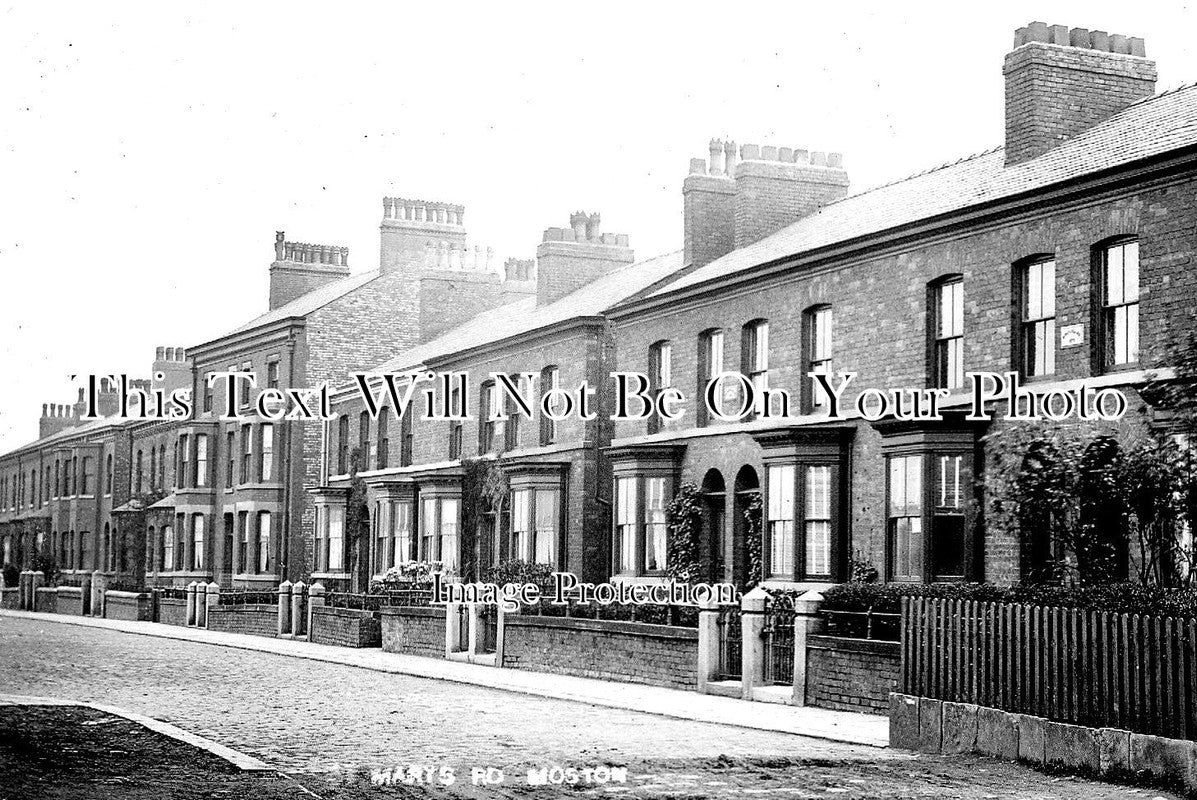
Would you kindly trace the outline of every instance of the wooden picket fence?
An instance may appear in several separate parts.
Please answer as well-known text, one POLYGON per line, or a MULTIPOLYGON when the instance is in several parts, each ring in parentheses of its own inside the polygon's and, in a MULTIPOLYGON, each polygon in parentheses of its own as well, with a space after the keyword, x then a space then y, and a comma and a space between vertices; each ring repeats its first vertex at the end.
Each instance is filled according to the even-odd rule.
POLYGON ((1111 727, 1180 739, 1197 738, 1197 620, 1016 604, 904 597, 901 615, 902 691, 907 694, 990 707, 1093 727, 1111 727))

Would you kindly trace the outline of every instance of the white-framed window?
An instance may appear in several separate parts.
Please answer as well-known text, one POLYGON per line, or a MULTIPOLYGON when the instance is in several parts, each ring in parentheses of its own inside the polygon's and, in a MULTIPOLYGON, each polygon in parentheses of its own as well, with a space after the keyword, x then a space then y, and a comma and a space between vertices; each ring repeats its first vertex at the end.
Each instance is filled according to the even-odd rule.
POLYGON ((831 575, 832 483, 832 468, 826 465, 810 465, 805 467, 804 538, 805 561, 804 568, 806 577, 831 575))
POLYGON ((437 519, 438 505, 435 497, 424 497, 421 503, 420 538, 419 560, 428 562, 437 560, 438 555, 436 551, 438 523, 437 519))
POLYGON ((560 527, 560 491, 556 489, 538 488, 535 493, 535 519, 533 557, 536 563, 554 565, 557 561, 557 543, 560 527))
POLYGON ((408 502, 393 502, 391 506, 391 519, 394 529, 394 543, 392 551, 390 565, 393 566, 412 559, 412 504, 408 502))
POLYGON ((273 569, 273 561, 271 557, 272 519, 271 511, 261 511, 258 516, 257 562, 256 567, 258 573, 271 573, 273 569))
POLYGON ((274 425, 270 423, 264 423, 260 426, 261 448, 261 467, 260 478, 262 482, 270 482, 274 480, 274 425))
POLYGON ((934 286, 934 371, 936 387, 954 390, 964 386, 963 343, 963 278, 956 277, 942 281, 934 286))
POLYGON ((344 566, 344 534, 345 508, 341 506, 330 506, 328 510, 328 558, 327 563, 329 571, 341 571, 344 566))
POLYGON ((657 572, 665 570, 667 566, 667 505, 668 501, 666 497, 667 481, 664 477, 647 477, 645 481, 645 570, 649 572, 657 572))
POLYGON ((531 489, 517 489, 512 491, 511 498, 511 558, 527 561, 531 561, 532 522, 532 499, 533 493, 531 489))
MULTIPOLYGON (((807 332, 806 373, 830 374, 832 370, 832 350, 833 346, 832 327, 832 310, 829 305, 813 307, 807 313, 806 326, 807 332)), ((809 378, 809 399, 808 407, 811 412, 819 412, 827 410, 829 406, 829 398, 814 378, 809 378)))
POLYGON ((765 392, 769 387, 769 326, 766 320, 757 320, 747 324, 743 330, 742 345, 743 373, 747 376, 755 391, 756 403, 753 413, 763 413, 766 400, 765 392))
POLYGON ((193 517, 193 558, 192 569, 195 571, 203 571, 205 564, 205 551, 206 531, 205 527, 206 519, 203 514, 195 514, 193 517))
POLYGON ((1139 336, 1139 245, 1137 241, 1128 241, 1105 246, 1102 255, 1102 323, 1104 338, 1104 362, 1106 367, 1116 367, 1137 363, 1140 357, 1139 336))
POLYGON ((201 488, 208 486, 208 436, 205 434, 197 434, 195 438, 195 486, 201 488))
POLYGON ((1054 259, 1034 261, 1021 267, 1021 300, 1020 365, 1023 376, 1030 377, 1049 375, 1055 373, 1056 333, 1056 306, 1055 285, 1056 263, 1054 259))
POLYGON ((895 580, 921 580, 923 575, 923 492, 922 487, 923 457, 919 455, 890 456, 888 478, 889 503, 888 518, 891 577, 895 580))
MULTIPOLYGON (((548 445, 557 441, 559 436, 559 422, 542 413, 540 431, 541 445, 548 445)), ((545 367, 541 374, 541 391, 547 393, 552 390, 560 388, 560 369, 555 366, 545 367)), ((559 413, 561 409, 561 403, 554 394, 552 408, 555 413, 559 413)))
POLYGON ((793 576, 795 565, 794 561, 795 545, 794 536, 795 466, 791 464, 770 465, 768 472, 768 526, 770 549, 769 572, 774 576, 789 578, 793 576))
POLYGON ((441 498, 439 517, 439 559, 446 571, 455 571, 458 567, 458 519, 459 499, 451 497, 441 498))
POLYGON ((616 564, 620 574, 634 574, 637 570, 636 555, 637 522, 639 515, 638 480, 634 477, 621 477, 616 480, 616 564))

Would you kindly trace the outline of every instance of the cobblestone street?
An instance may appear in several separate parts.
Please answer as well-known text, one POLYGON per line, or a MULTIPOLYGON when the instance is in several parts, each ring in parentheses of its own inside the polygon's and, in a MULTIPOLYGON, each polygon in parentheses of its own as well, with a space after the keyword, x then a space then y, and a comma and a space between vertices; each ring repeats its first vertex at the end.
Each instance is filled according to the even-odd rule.
POLYGON ((972 758, 931 758, 787 735, 686 721, 279 656, 26 619, 0 618, 0 693, 49 696, 105 703, 156 717, 262 759, 330 798, 406 796, 406 788, 362 789, 362 771, 404 765, 451 766, 460 777, 450 794, 483 797, 497 794, 465 786, 472 767, 497 767, 521 778, 528 766, 564 765, 579 768, 608 764, 628 766, 628 784, 593 789, 600 792, 634 791, 636 796, 710 796, 1041 798, 1161 797, 1160 793, 1040 775, 1018 766, 972 758))

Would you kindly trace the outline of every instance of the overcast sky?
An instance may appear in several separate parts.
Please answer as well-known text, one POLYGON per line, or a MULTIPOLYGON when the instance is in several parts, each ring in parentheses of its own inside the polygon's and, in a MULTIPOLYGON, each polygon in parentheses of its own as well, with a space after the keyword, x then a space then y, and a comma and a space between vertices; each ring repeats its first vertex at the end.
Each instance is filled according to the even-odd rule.
POLYGON ((925 5, 910 3, 682 3, 408 4, 330 4, 16 3, 0 9, 0 371, 0 452, 35 438, 41 403, 73 401, 72 373, 119 372, 147 375, 156 346, 202 343, 265 311, 274 230, 293 240, 348 246, 354 271, 377 267, 381 198, 387 194, 463 203, 472 242, 494 247, 499 256, 532 257, 544 227, 567 225, 571 210, 601 211, 604 231, 628 233, 640 258, 681 247, 681 186, 690 157, 705 156, 709 138, 842 152, 855 190, 876 185, 998 145, 1002 138, 1002 63, 1016 28, 1034 20, 1140 36, 1159 67, 1161 89, 1197 80, 1196 16, 1187 4, 1010 2, 925 5))

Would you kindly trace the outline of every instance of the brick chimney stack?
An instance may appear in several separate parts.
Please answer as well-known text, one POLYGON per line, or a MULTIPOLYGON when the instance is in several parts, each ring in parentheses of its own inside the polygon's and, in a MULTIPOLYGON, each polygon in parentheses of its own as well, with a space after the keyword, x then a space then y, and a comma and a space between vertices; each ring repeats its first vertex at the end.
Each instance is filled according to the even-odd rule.
POLYGON ((443 260, 446 266, 452 251, 465 251, 467 234, 464 224, 464 205, 395 197, 384 197, 383 202, 384 214, 380 227, 381 240, 380 267, 384 274, 403 268, 413 269, 417 272, 423 269, 432 252, 438 267, 443 260))
POLYGON ((349 275, 348 248, 285 241, 285 232, 277 231, 275 242, 275 259, 270 268, 270 287, 269 308, 273 310, 313 290, 349 275))
POLYGON ((684 220, 684 259, 688 265, 702 266, 735 249, 753 243, 847 195, 849 182, 840 154, 819 152, 782 147, 745 144, 737 150, 736 142, 712 139, 709 146, 709 161, 699 158, 691 160, 689 174, 683 184, 684 220))
POLYGON ((1003 70, 1005 78, 1005 164, 1012 165, 1034 158, 1119 112, 1137 100, 1155 94, 1156 64, 1145 57, 1144 39, 1098 31, 1034 22, 1016 31, 1013 50, 1006 55, 1003 70))
POLYGON ((541 244, 537 247, 536 280, 537 305, 550 303, 606 274, 610 270, 632 263, 635 259, 626 234, 602 233, 600 229, 600 215, 578 211, 571 215, 569 228, 550 228, 545 230, 541 244))

